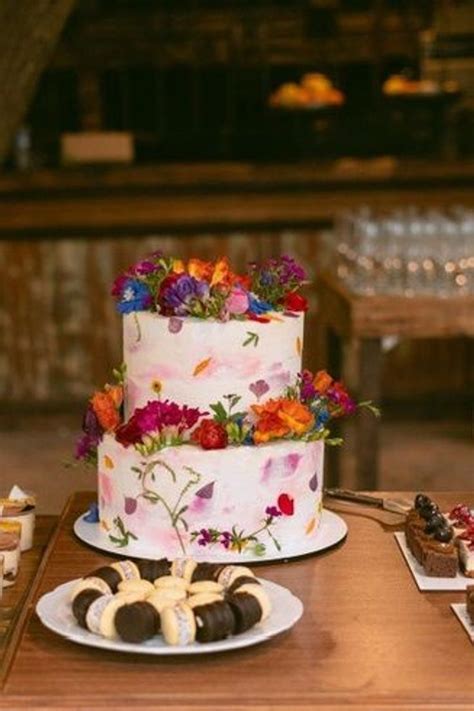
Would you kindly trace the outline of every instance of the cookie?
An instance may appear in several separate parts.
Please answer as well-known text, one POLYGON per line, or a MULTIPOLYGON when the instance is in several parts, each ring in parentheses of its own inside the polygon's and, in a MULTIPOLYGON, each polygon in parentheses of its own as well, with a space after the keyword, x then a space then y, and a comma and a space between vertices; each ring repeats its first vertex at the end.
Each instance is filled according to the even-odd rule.
POLYGON ((122 578, 121 574, 114 568, 108 565, 99 568, 90 573, 90 576, 100 578, 106 582, 109 586, 112 592, 116 592, 119 583, 121 582, 122 578))
POLYGON ((89 589, 94 589, 98 590, 102 594, 111 594, 111 588, 103 579, 94 577, 86 577, 88 578, 83 578, 77 582, 72 591, 70 596, 71 602, 82 590, 89 589))
POLYGON ((226 565, 221 564, 211 563, 206 563, 202 562, 198 563, 193 572, 191 579, 192 583, 201 581, 206 580, 216 580, 219 574, 226 565))
POLYGON ((153 592, 154 592, 155 588, 153 584, 147 580, 141 579, 131 579, 127 580, 123 580, 119 583, 118 588, 119 592, 131 592, 142 593, 145 597, 153 592))
POLYGON ((102 595, 90 604, 86 614, 85 620, 87 629, 91 632, 98 635, 101 635, 100 627, 100 623, 102 615, 107 605, 111 603, 114 599, 113 594, 105 594, 107 595, 102 595))
POLYGON ((197 566, 197 562, 192 559, 183 558, 174 560, 171 565, 171 575, 174 576, 185 579, 185 580, 190 583, 193 573, 197 566))
POLYGON ((186 591, 175 589, 170 588, 170 589, 157 590, 146 598, 148 602, 153 605, 160 614, 165 607, 173 606, 177 603, 186 600, 186 591))
POLYGON ((181 590, 186 590, 188 586, 187 581, 183 578, 172 575, 164 576, 159 578, 154 581, 154 587, 157 589, 168 589, 173 588, 181 590))
POLYGON ((261 585, 253 583, 255 584, 246 584, 241 586, 235 593, 235 595, 246 593, 254 596, 258 601, 262 610, 261 621, 267 619, 270 614, 271 610, 271 604, 267 594, 261 585))
POLYGON ((155 607, 146 601, 134 602, 136 603, 123 605, 115 612, 115 627, 120 638, 126 642, 135 643, 140 643, 155 636, 159 632, 160 626, 160 617, 155 607))
POLYGON ((188 586, 188 594, 191 595, 202 593, 223 593, 223 586, 219 583, 209 580, 204 581, 200 581, 192 583, 188 586))
POLYGON ((217 580, 225 589, 228 589, 237 578, 245 576, 251 577, 255 577, 252 571, 248 568, 244 566, 228 565, 223 568, 218 577, 217 580))
POLYGON ((255 596, 245 592, 243 593, 234 593, 226 595, 226 600, 232 611, 235 621, 234 634, 240 634, 250 629, 262 619, 262 609, 260 604, 255 596))
POLYGON ((111 564, 111 567, 118 571, 122 578, 122 580, 136 579, 140 579, 140 574, 139 570, 137 566, 133 561, 129 560, 121 560, 115 562, 111 564))
POLYGON ((163 636, 167 644, 175 646, 177 645, 182 646, 190 644, 195 641, 196 629, 196 624, 194 614, 191 608, 185 602, 181 602, 172 607, 166 607, 161 613, 161 628, 163 636))
POLYGON ((252 576, 243 575, 234 579, 231 585, 228 587, 227 592, 232 593, 242 586, 248 583, 253 584, 260 584, 256 578, 252 576))
POLYGON ((90 605, 94 600, 103 595, 103 593, 96 589, 92 588, 87 588, 78 593, 73 600, 72 605, 72 611, 75 618, 79 625, 84 628, 87 628, 86 623, 86 615, 90 605))
POLYGON ((224 599, 223 595, 216 593, 207 593, 199 593, 187 598, 186 603, 192 608, 202 605, 210 604, 214 602, 220 601, 224 599))
POLYGON ((158 560, 151 560, 143 559, 134 561, 139 571, 141 578, 152 583, 159 577, 166 576, 170 574, 171 563, 165 558, 158 560))
POLYGON ((235 623, 234 615, 230 606, 225 600, 220 600, 212 603, 198 606, 194 608, 194 612, 196 623, 196 638, 198 642, 205 643, 219 641, 234 633, 235 623))

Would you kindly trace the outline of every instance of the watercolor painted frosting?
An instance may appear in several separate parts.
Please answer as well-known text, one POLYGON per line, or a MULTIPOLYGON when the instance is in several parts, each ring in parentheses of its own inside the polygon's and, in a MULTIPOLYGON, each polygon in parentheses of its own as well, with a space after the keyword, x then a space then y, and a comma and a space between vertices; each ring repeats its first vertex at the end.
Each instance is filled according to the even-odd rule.
POLYGON ((275 314, 269 324, 248 320, 232 320, 225 322, 192 318, 165 317, 149 312, 135 312, 124 316, 124 362, 126 366, 126 418, 137 408, 158 397, 208 410, 209 404, 221 400, 224 395, 230 393, 240 396, 239 408, 245 409, 262 399, 279 397, 302 369, 302 359, 304 314, 275 314))
POLYGON ((114 544, 127 547, 127 555, 173 558, 187 556, 209 561, 230 559, 237 553, 243 558, 256 556, 267 557, 304 554, 311 551, 318 528, 322 506, 323 464, 324 445, 322 441, 305 442, 287 440, 257 447, 230 447, 220 450, 204 450, 188 445, 165 448, 150 456, 142 456, 133 448, 125 448, 110 435, 106 435, 98 448, 98 488, 101 531, 114 544))

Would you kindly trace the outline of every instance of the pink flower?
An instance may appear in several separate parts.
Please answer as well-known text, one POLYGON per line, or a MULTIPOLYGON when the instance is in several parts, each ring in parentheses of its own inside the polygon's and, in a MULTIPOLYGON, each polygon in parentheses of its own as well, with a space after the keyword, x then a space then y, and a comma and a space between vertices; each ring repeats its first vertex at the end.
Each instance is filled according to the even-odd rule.
POLYGON ((234 286, 226 300, 226 308, 229 313, 235 315, 239 315, 243 314, 248 310, 249 304, 249 300, 247 292, 239 286, 234 286))

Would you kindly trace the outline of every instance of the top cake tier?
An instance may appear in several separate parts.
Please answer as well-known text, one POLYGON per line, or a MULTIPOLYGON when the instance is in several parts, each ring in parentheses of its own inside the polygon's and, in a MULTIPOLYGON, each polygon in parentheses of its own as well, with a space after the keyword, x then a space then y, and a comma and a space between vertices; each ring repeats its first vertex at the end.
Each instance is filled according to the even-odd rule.
POLYGON ((129 416, 134 410, 157 398, 168 399, 205 410, 228 394, 240 395, 239 408, 245 409, 262 399, 281 396, 286 386, 294 382, 302 367, 304 313, 288 315, 280 313, 267 323, 248 320, 219 321, 188 318, 165 317, 153 312, 140 311, 124 315, 124 362, 126 366, 125 389, 125 417, 129 416))

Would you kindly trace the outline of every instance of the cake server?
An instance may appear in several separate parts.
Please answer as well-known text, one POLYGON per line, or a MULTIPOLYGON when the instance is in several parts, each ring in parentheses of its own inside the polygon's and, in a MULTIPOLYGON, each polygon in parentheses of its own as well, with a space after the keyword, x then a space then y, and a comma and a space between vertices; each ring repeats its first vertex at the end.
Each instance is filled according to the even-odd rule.
POLYGON ((369 506, 404 515, 412 508, 412 504, 408 501, 403 499, 377 497, 356 492, 349 490, 337 488, 324 489, 324 495, 331 498, 362 505, 369 506))

